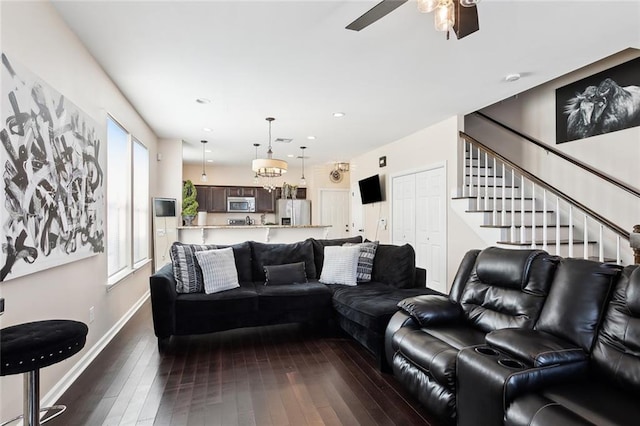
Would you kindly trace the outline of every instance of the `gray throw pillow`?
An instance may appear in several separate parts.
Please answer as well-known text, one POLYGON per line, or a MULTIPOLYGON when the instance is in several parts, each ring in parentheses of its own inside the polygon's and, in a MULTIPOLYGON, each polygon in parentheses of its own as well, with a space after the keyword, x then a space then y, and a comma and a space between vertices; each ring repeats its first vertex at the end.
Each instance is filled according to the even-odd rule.
POLYGON ((203 280, 201 271, 197 261, 194 256, 195 252, 216 249, 217 245, 206 245, 186 244, 178 242, 174 242, 170 249, 170 255, 175 281, 176 279, 176 293, 197 293, 203 291, 203 280))
POLYGON ((358 260, 357 275, 357 282, 370 282, 372 278, 373 265, 376 252, 378 245, 378 241, 374 242, 366 242, 358 244, 346 243, 342 246, 350 246, 355 245, 359 247, 360 251, 358 260))
POLYGON ((308 282, 305 270, 305 262, 298 262, 294 263, 277 265, 272 265, 264 266, 265 280, 264 285, 293 284, 294 283, 304 283, 308 282))

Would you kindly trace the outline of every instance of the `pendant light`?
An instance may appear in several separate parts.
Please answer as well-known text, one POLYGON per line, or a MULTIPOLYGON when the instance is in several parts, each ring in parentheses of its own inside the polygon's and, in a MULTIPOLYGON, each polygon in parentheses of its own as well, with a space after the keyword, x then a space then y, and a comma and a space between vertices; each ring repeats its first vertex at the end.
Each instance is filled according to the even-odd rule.
POLYGON ((201 140, 202 148, 202 168, 201 181, 206 183, 208 179, 205 170, 205 145, 206 145, 208 141, 206 140, 201 140))
MULTIPOLYGON (((254 143, 253 145, 255 148, 255 160, 259 159, 258 158, 258 147, 261 145, 258 143, 254 143)), ((259 177, 257 171, 254 171, 254 175, 253 182, 254 184, 258 184, 259 182, 259 177)))
POLYGON ((273 155, 271 143, 271 130, 272 122, 276 119, 272 117, 267 117, 266 120, 269 124, 269 142, 267 154, 267 158, 253 160, 252 165, 252 170, 260 177, 265 179, 264 188, 272 192, 276 187, 275 183, 273 179, 277 177, 281 177, 287 170, 288 165, 286 161, 272 158, 273 155))
POLYGON ((304 161, 305 157, 304 153, 306 148, 308 147, 304 146, 301 146, 300 148, 302 152, 301 156, 300 157, 302 161, 302 175, 299 183, 300 183, 301 186, 305 186, 306 184, 306 179, 304 173, 304 161))

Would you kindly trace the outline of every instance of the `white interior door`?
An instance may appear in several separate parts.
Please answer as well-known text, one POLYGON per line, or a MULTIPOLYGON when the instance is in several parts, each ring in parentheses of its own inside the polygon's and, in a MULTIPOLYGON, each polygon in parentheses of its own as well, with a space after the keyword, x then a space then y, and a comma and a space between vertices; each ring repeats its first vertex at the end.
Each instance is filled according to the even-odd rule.
POLYGON ((447 289, 446 274, 446 220, 445 211, 446 183, 444 167, 439 167, 419 173, 416 177, 419 184, 416 185, 417 207, 417 212, 416 255, 417 266, 427 269, 427 287, 446 293, 447 289))
POLYGON ((351 201, 349 189, 319 189, 320 213, 320 224, 332 226, 328 229, 327 238, 344 238, 350 236, 350 216, 349 209, 351 201))
POLYGON ((392 178, 392 243, 398 245, 408 243, 414 247, 416 254, 416 266, 427 269, 427 287, 447 293, 446 260, 446 170, 444 165, 430 169, 398 176, 392 178))
POLYGON ((392 240, 393 244, 401 245, 407 243, 411 244, 415 248, 415 217, 416 209, 415 184, 416 186, 415 174, 410 174, 393 178, 392 184, 393 200, 393 207, 392 214, 393 220, 392 227, 393 233, 392 240))

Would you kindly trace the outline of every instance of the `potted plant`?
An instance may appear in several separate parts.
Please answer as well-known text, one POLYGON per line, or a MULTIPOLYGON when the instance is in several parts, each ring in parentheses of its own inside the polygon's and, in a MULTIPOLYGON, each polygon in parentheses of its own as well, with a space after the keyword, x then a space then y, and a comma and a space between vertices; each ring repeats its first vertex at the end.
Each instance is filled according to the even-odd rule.
POLYGON ((197 210, 199 205, 196 199, 197 195, 197 191, 194 184, 191 180, 187 180, 183 183, 182 196, 182 217, 186 226, 191 226, 194 219, 197 213, 197 210))

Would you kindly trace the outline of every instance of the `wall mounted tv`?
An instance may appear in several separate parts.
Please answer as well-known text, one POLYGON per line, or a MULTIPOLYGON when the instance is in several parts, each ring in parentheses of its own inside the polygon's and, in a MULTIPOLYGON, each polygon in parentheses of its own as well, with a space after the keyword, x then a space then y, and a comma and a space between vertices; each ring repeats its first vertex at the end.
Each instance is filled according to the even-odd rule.
POLYGON ((154 211, 155 217, 176 217, 176 199, 172 198, 154 198, 154 211))
POLYGON ((367 178, 363 179, 359 181, 359 186, 362 204, 368 204, 382 201, 382 196, 379 175, 376 174, 367 178))

